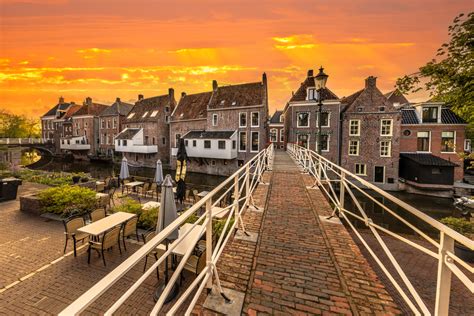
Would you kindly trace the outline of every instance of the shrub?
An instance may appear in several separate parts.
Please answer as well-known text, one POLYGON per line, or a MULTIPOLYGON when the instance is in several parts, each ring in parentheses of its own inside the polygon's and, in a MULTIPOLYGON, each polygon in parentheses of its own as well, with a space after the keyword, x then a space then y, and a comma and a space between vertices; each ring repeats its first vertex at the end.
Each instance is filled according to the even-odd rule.
POLYGON ((463 218, 447 217, 442 219, 439 221, 456 231, 465 236, 470 237, 471 234, 474 234, 474 223, 466 220, 463 218))
POLYGON ((21 169, 13 172, 10 174, 25 181, 30 182, 43 184, 51 186, 59 186, 66 185, 74 183, 72 179, 75 176, 82 177, 86 177, 86 173, 79 173, 75 174, 71 173, 55 172, 50 172, 39 170, 21 169))
POLYGON ((141 228, 148 229, 156 227, 157 220, 158 216, 159 208, 152 208, 145 210, 142 209, 142 205, 137 201, 133 199, 129 198, 125 198, 121 204, 114 207, 113 210, 115 212, 124 212, 136 214, 138 217, 138 226, 141 228))
POLYGON ((87 188, 76 186, 62 185, 64 186, 55 187, 47 189, 39 193, 40 202, 42 206, 42 212, 47 213, 52 213, 61 215, 63 217, 68 217, 72 215, 82 215, 94 209, 97 203, 95 191, 87 188))

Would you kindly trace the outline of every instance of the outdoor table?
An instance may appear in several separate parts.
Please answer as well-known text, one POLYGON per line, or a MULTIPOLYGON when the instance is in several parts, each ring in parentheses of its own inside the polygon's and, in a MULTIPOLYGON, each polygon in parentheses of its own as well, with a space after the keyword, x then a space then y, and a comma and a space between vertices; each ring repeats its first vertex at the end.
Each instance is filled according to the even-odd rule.
MULTIPOLYGON (((173 250, 172 253, 179 256, 184 256, 186 252, 190 247, 194 247, 202 235, 199 231, 202 229, 202 225, 196 225, 188 235, 182 240, 181 240, 173 250)), ((193 224, 186 223, 179 228, 179 237, 183 236, 186 232, 190 230, 193 224)), ((176 243, 175 241, 169 245, 170 247, 176 243)), ((165 246, 163 244, 163 250, 165 250, 165 246)))
POLYGON ((229 212, 231 208, 227 208, 225 211, 221 211, 225 208, 215 206, 211 208, 213 209, 212 210, 213 218, 221 219, 226 216, 229 212))
POLYGON ((156 208, 159 208, 161 204, 160 202, 150 201, 148 202, 147 202, 143 204, 142 205, 142 209, 145 210, 156 208))
POLYGON ((209 195, 209 191, 203 191, 197 194, 197 195, 201 197, 202 198, 206 196, 208 193, 209 195))
POLYGON ((90 224, 82 227, 77 230, 94 236, 98 236, 102 234, 108 230, 123 223, 136 216, 136 214, 129 213, 123 212, 118 212, 111 215, 90 224))
MULTIPOLYGON (((126 187, 129 188, 131 188, 134 193, 136 188, 138 186, 140 186, 144 184, 144 182, 138 181, 137 181, 133 181, 135 182, 130 182, 125 184, 126 187)), ((128 193, 128 189, 127 188, 127 193, 128 193)))

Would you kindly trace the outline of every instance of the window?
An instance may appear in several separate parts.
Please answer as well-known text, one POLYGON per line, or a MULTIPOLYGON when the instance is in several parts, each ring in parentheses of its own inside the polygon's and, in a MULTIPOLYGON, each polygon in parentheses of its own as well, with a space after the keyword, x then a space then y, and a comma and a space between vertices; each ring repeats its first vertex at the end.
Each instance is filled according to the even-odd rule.
POLYGON ((360 120, 350 120, 349 123, 349 136, 360 136, 360 120))
POLYGON ((211 160, 211 166, 215 166, 216 165, 216 161, 215 160, 211 160))
POLYGON ((321 126, 324 127, 330 127, 330 120, 329 122, 330 117, 330 113, 328 112, 322 112, 321 115, 321 126))
MULTIPOLYGON (((329 152, 329 135, 321 135, 321 151, 329 152)), ((318 150, 318 142, 316 139, 316 150, 318 150)))
POLYGON ((223 140, 219 140, 218 143, 218 149, 225 149, 226 147, 226 142, 223 140))
POLYGON ((355 174, 358 175, 363 175, 363 176, 367 175, 367 171, 366 164, 362 164, 356 163, 355 166, 355 174))
POLYGON ((241 131, 239 134, 239 151, 246 151, 247 147, 247 133, 245 131, 241 131))
POLYGON ((350 140, 349 143, 349 155, 352 156, 358 156, 359 154, 359 140, 350 140))
POLYGON ((252 112, 251 115, 251 126, 254 127, 258 127, 259 125, 259 112, 252 112))
POLYGON ((236 141, 234 140, 232 140, 232 149, 234 149, 235 151, 236 147, 236 141))
POLYGON ((116 124, 117 122, 116 118, 113 118, 113 128, 116 128, 116 124))
POLYGON ((152 112, 150 116, 151 117, 156 117, 158 113, 158 110, 156 110, 152 112))
POLYGON ((259 150, 259 132, 253 132, 252 130, 251 135, 251 151, 254 152, 258 152, 259 150))
POLYGON ((179 134, 175 134, 175 146, 176 148, 180 145, 179 144, 181 138, 181 134, 177 133, 179 134))
POLYGON ((383 136, 392 136, 392 126, 393 120, 389 119, 383 119, 381 120, 381 124, 380 135, 383 136))
POLYGON ((105 140, 106 134, 103 134, 101 138, 101 139, 100 143, 103 144, 105 143, 105 140))
POLYGON ((446 131, 448 132, 442 132, 441 143, 441 152, 455 152, 455 132, 451 131, 446 131))
POLYGON ((185 140, 185 146, 188 147, 188 140, 185 140))
POLYGON ((107 120, 107 128, 111 128, 110 120, 107 120))
POLYGON ((274 128, 270 129, 270 142, 277 142, 278 137, 277 132, 278 134, 277 129, 274 128))
POLYGON ((241 112, 243 113, 239 113, 239 127, 246 127, 247 123, 247 113, 241 112))
POLYGON ((152 137, 152 145, 155 145, 155 137, 152 137))
POLYGON ((149 137, 147 136, 145 136, 144 144, 147 145, 148 145, 148 143, 149 137))
POLYGON ((166 138, 164 137, 162 137, 162 144, 165 145, 166 145, 166 138))
POLYGON ((148 115, 148 111, 145 111, 143 115, 142 114, 142 118, 144 118, 148 115))
POLYGON ((280 129, 280 142, 284 142, 284 129, 280 129))
POLYGON ((310 116, 309 112, 297 112, 297 127, 309 127, 309 116, 310 116))
POLYGON ((165 115, 165 122, 168 123, 169 123, 170 119, 171 118, 167 115, 166 117, 165 115))
POLYGON ((135 113, 134 112, 130 113, 127 117, 127 119, 130 119, 134 117, 135 113))
POLYGON ((407 129, 403 131, 403 135, 408 137, 409 136, 411 135, 411 131, 407 129))
POLYGON ((309 142, 309 135, 307 134, 298 134, 297 139, 297 143, 298 145, 303 147, 308 148, 309 142))
POLYGON ((423 123, 436 123, 438 120, 438 107, 423 107, 422 112, 422 119, 423 123))
POLYGON ((84 122, 86 123, 84 125, 86 129, 88 126, 88 122, 84 122))
POLYGON ((101 128, 105 128, 105 119, 102 119, 101 122, 101 128))
POLYGON ((307 100, 314 100, 318 97, 317 96, 315 88, 309 88, 307 91, 307 100))
POLYGON ((209 140, 204 140, 204 148, 206 149, 210 149, 211 147, 211 141, 209 140))
POLYGON ((389 140, 382 140, 380 143, 380 156, 383 157, 390 157, 391 155, 391 141, 389 140))
POLYGON ((218 124, 218 116, 217 114, 213 114, 212 117, 212 126, 217 126, 218 124))
POLYGON ((429 152, 430 150, 430 132, 426 131, 424 132, 417 132, 417 151, 424 152, 429 152))
POLYGON ((385 173, 385 167, 383 166, 375 166, 374 171, 374 182, 379 183, 384 183, 385 173))
POLYGON ((279 119, 280 123, 283 123, 284 122, 284 118, 283 114, 279 116, 281 117, 279 119))
POLYGON ((193 140, 193 147, 196 147, 197 145, 197 141, 195 140, 193 140))
POLYGON ((469 139, 465 139, 464 142, 464 151, 470 152, 472 147, 471 146, 471 140, 469 139))
POLYGON ((122 144, 123 146, 127 146, 127 140, 122 140, 122 144))
POLYGON ((169 113, 170 109, 168 106, 166 107, 165 108, 165 112, 168 113, 169 113))

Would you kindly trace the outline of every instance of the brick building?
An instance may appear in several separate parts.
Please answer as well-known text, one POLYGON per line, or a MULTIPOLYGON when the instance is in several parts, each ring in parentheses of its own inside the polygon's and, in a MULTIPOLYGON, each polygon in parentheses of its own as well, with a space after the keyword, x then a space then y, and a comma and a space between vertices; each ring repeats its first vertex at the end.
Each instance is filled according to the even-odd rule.
POLYGON ((376 85, 376 78, 371 76, 365 80, 365 88, 341 100, 343 108, 341 115, 341 152, 340 164, 343 168, 386 190, 398 190, 398 172, 400 145, 400 129, 401 117, 400 112, 381 92, 376 85))
POLYGON ((101 104, 92 102, 91 98, 87 97, 83 104, 75 113, 71 115, 72 129, 72 136, 61 138, 61 142, 60 146, 61 150, 71 152, 76 159, 87 159, 89 155, 96 155, 99 149, 99 114, 108 106, 101 104))
MULTIPOLYGON (((318 121, 318 96, 315 87, 315 77, 312 70, 309 70, 306 78, 296 92, 292 96, 283 111, 284 123, 284 127, 286 135, 285 143, 295 143, 313 150, 317 151, 318 121)), ((339 99, 330 89, 326 88, 321 91, 323 103, 322 110, 322 131, 321 136, 322 146, 322 155, 335 163, 338 163, 339 153, 339 139, 341 104, 339 99)))
POLYGON ((119 134, 122 129, 122 124, 128 114, 134 105, 127 103, 121 101, 120 98, 116 98, 116 101, 109 107, 108 107, 99 114, 99 134, 100 140, 99 149, 100 155, 109 158, 113 158, 115 153, 115 146, 114 141, 115 137, 119 134))
POLYGON ((272 116, 269 121, 269 140, 268 138, 269 143, 273 143, 275 147, 275 149, 279 149, 281 150, 285 149, 284 143, 285 139, 284 120, 283 111, 275 111, 275 112, 272 116))
POLYGON ((464 174, 461 160, 457 154, 470 148, 465 138, 466 122, 441 102, 428 101, 416 104, 407 104, 401 109, 402 117, 400 143, 401 159, 400 176, 406 180, 407 189, 415 192, 419 191, 434 190, 451 192, 453 181, 462 180, 464 174))
POLYGON ((120 152, 127 158, 130 165, 144 167, 155 167, 158 158, 165 164, 169 163, 170 148, 169 135, 170 137, 169 125, 170 117, 176 105, 174 94, 174 89, 170 88, 168 94, 144 99, 143 95, 139 95, 138 100, 128 114, 122 123, 123 128, 119 135, 115 138, 115 151, 120 152))
POLYGON ((62 124, 62 129, 61 138, 69 138, 73 136, 73 132, 72 115, 76 113, 82 106, 82 105, 71 102, 71 105, 66 112, 66 113, 63 117, 64 120, 62 124))
POLYGON ((63 128, 64 116, 71 105, 71 103, 66 103, 63 97, 60 97, 58 103, 44 114, 41 118, 42 138, 53 141, 55 145, 56 153, 60 153, 60 141, 63 136, 63 128))

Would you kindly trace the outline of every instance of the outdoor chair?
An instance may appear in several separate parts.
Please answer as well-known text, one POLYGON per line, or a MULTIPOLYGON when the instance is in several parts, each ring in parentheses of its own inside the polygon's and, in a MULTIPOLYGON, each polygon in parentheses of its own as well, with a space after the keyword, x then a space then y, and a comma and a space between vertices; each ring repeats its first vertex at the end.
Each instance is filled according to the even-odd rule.
POLYGON ((194 203, 195 203, 199 202, 201 198, 198 194, 199 193, 198 190, 194 189, 193 191, 194 203))
POLYGON ((121 237, 124 247, 125 251, 126 249, 125 239, 128 238, 134 234, 135 234, 137 241, 139 240, 137 228, 138 217, 135 216, 123 224, 123 228, 121 232, 121 237))
POLYGON ((191 203, 191 195, 190 197, 191 191, 188 189, 186 189, 185 194, 185 202, 190 203, 191 203))
POLYGON ((119 238, 120 232, 120 227, 116 227, 106 232, 103 236, 102 241, 89 241, 88 256, 88 265, 90 262, 90 258, 92 249, 96 250, 99 253, 99 257, 101 255, 103 260, 104 266, 106 266, 105 255, 104 251, 112 248, 116 244, 118 243, 120 254, 122 254, 121 249, 119 238))
POLYGON ((197 276, 203 270, 206 265, 206 241, 204 240, 199 240, 193 252, 189 258, 184 266, 184 269, 189 271, 193 273, 197 276))
POLYGON ((65 228, 65 232, 64 232, 66 240, 65 241, 65 245, 63 253, 65 253, 67 248, 68 240, 71 239, 73 240, 74 250, 74 254, 75 258, 77 256, 76 249, 76 245, 78 241, 82 241, 83 244, 85 240, 89 238, 89 235, 85 233, 79 232, 76 230, 79 228, 85 226, 85 222, 83 218, 81 217, 78 217, 71 219, 68 221, 63 221, 64 226, 65 228))
POLYGON ((157 186, 156 182, 153 182, 150 186, 148 190, 147 189, 146 194, 151 194, 151 198, 153 198, 156 193, 157 195, 157 186))
POLYGON ((150 185, 149 183, 145 183, 142 187, 138 187, 137 194, 141 194, 142 196, 146 197, 146 194, 149 189, 150 185))
MULTIPOLYGON (((156 261, 166 252, 165 247, 165 246, 160 244, 159 246, 154 249, 154 250, 147 254, 144 265, 143 272, 147 271, 146 270, 147 265, 148 257, 152 256, 154 257, 156 261)), ((150 231, 142 235, 142 237, 145 244, 151 240, 152 238, 156 236, 156 231, 150 231)), ((157 277, 159 280, 159 269, 157 266, 157 277)))
POLYGON ((91 222, 95 222, 101 219, 106 217, 106 213, 105 209, 101 208, 100 208, 91 212, 89 215, 91 222))
POLYGON ((105 183, 96 183, 96 192, 104 192, 106 187, 105 183))
POLYGON ((127 179, 126 179, 122 181, 122 196, 124 192, 124 190, 125 188, 127 195, 128 193, 129 188, 125 185, 131 181, 127 179))
POLYGON ((109 207, 113 206, 112 205, 112 203, 114 207, 115 206, 114 195, 116 191, 116 187, 115 186, 110 189, 109 189, 108 193, 109 197, 109 207))

